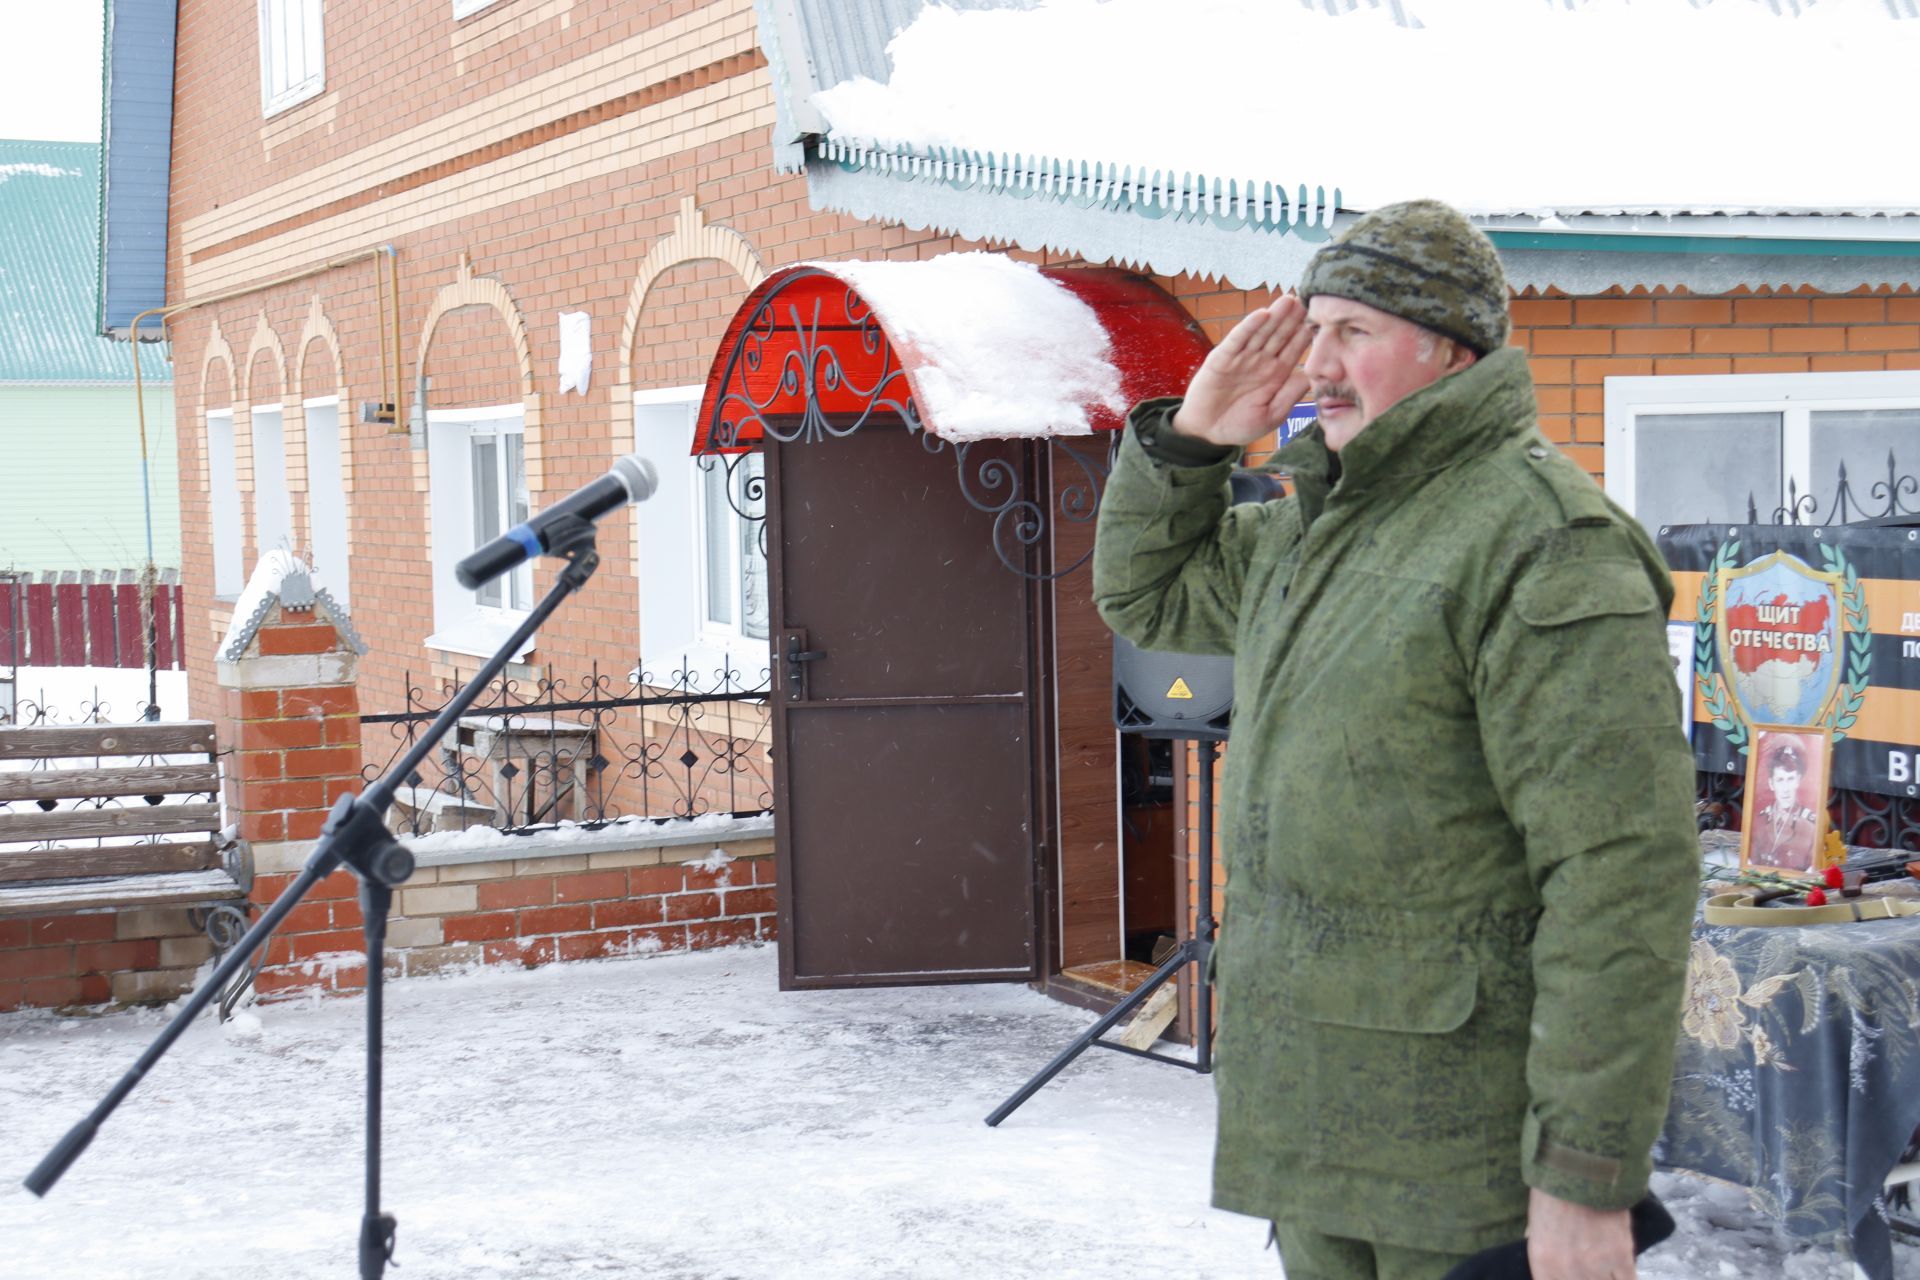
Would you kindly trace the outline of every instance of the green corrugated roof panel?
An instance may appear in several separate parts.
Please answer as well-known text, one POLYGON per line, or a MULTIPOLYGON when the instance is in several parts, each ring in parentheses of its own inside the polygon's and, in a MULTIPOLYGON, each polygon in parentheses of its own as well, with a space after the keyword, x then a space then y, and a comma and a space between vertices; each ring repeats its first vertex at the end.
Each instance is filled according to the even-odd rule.
MULTIPOLYGON (((0 140, 0 382, 132 382, 132 353, 129 344, 100 337, 97 326, 100 146, 88 143, 0 140)), ((164 346, 142 351, 142 376, 157 382, 171 379, 164 346)))

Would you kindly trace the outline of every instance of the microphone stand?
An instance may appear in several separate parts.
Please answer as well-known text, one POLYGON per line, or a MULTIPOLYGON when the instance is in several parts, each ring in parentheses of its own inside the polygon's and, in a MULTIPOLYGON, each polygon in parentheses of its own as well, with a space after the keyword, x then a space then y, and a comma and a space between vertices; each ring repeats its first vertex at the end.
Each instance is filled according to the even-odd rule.
POLYGON ((380 1207, 380 1165, 384 944, 393 889, 413 874, 414 858, 386 827, 385 817, 397 786, 428 755, 519 648, 569 595, 582 588, 599 564, 592 523, 569 514, 552 521, 545 530, 549 553, 566 559, 554 585, 511 636, 452 699, 407 754, 359 795, 346 794, 335 803, 305 868, 231 950, 141 1056, 87 1116, 58 1141, 23 1182, 35 1196, 44 1196, 92 1141, 101 1126, 196 1017, 316 884, 344 865, 360 879, 366 959, 367 1067, 365 1207, 358 1242, 360 1280, 379 1280, 393 1255, 397 1221, 380 1207))

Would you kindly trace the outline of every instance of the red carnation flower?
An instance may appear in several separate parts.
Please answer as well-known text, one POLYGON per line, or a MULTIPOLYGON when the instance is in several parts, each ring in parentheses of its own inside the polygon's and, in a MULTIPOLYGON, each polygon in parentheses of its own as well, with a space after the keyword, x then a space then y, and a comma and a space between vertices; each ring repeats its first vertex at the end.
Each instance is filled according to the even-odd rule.
POLYGON ((1824 906, 1827 902, 1827 896, 1822 888, 1813 888, 1806 893, 1806 905, 1811 906, 1824 906))
POLYGON ((1837 865, 1825 867, 1824 874, 1825 887, 1832 889, 1840 889, 1845 887, 1845 876, 1841 867, 1837 865))

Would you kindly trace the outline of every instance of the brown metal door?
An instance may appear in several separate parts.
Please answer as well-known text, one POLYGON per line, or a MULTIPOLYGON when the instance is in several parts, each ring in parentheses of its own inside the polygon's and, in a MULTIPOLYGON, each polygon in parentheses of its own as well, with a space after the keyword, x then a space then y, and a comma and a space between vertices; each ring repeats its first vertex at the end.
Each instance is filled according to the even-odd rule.
MULTIPOLYGON (((846 438, 768 447, 769 549, 774 628, 774 733, 781 979, 783 988, 1026 979, 1036 976, 1036 844, 1029 585, 994 556, 993 518, 969 505, 958 487, 951 450, 932 455, 902 428, 868 426, 846 438)), ((971 476, 990 455, 1020 468, 1021 445, 977 444, 967 458, 971 476)))

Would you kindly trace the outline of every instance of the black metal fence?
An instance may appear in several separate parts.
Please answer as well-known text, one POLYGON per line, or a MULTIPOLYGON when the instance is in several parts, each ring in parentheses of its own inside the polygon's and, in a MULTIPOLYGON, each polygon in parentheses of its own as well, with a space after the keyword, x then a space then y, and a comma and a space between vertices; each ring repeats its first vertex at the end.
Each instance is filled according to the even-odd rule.
POLYGON ((151 703, 143 695, 122 695, 95 687, 79 690, 57 684, 50 696, 39 672, 27 669, 17 674, 0 663, 0 710, 0 727, 59 727, 93 724, 122 724, 154 720, 151 703))
MULTIPOLYGON (((492 684, 429 758, 430 765, 397 782, 392 822, 400 831, 415 835, 480 827, 522 833, 573 823, 593 828, 618 819, 691 818, 709 814, 755 815, 773 808, 768 751, 770 671, 762 668, 751 682, 729 667, 703 681, 684 665, 663 677, 635 669, 620 681, 595 667, 577 683, 555 678, 551 668, 531 684, 503 677, 492 684)), ((386 726, 393 748, 383 761, 362 769, 368 781, 382 774, 413 745, 456 692, 450 685, 429 696, 408 675, 405 711, 362 715, 362 725, 386 726)))
MULTIPOLYGON (((1907 522, 1920 515, 1920 506, 1909 506, 1907 500, 1920 493, 1920 476, 1899 474, 1896 456, 1889 451, 1884 478, 1876 477, 1868 486, 1865 498, 1855 492, 1844 460, 1838 464, 1837 482, 1831 500, 1823 506, 1813 493, 1800 493, 1793 477, 1789 478, 1786 504, 1772 509, 1768 522, 1776 524, 1824 526, 1839 524, 1907 522)), ((1748 495, 1748 524, 1760 523, 1755 496, 1748 495)))

